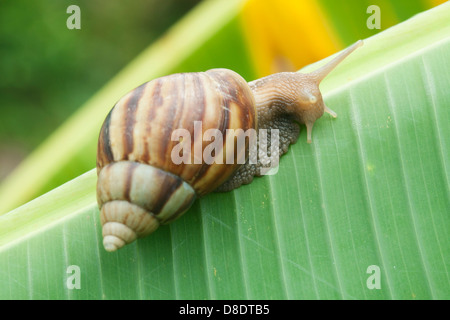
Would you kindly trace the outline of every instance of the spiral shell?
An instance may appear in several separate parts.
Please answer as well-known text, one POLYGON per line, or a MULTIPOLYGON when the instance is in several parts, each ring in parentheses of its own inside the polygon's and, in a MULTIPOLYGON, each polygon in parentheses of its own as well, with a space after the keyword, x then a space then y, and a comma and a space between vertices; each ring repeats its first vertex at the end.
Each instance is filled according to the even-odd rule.
MULTIPOLYGON (((194 145, 199 142, 203 151, 209 143, 203 140, 203 134, 209 129, 218 129, 225 138, 228 129, 256 129, 257 125, 255 102, 251 91, 245 80, 235 72, 225 69, 214 69, 206 72, 176 74, 159 78, 143 84, 120 99, 106 118, 101 130, 98 143, 97 162, 98 181, 97 186, 97 197, 100 210, 104 241, 104 246, 107 251, 113 251, 156 230, 160 225, 170 222, 182 215, 191 205, 196 198, 212 191, 224 182, 241 166, 237 163, 227 164, 224 159, 223 164, 215 163, 207 164, 203 161, 196 163, 194 156, 194 145), (171 157, 172 150, 180 141, 172 141, 172 131, 180 128, 186 129, 190 133, 191 141, 181 141, 190 145, 190 152, 191 163, 174 164, 171 157), (194 124, 198 120, 202 125, 202 132, 194 136, 194 124)), ((222 150, 214 156, 227 158, 226 142, 224 137, 222 150)))

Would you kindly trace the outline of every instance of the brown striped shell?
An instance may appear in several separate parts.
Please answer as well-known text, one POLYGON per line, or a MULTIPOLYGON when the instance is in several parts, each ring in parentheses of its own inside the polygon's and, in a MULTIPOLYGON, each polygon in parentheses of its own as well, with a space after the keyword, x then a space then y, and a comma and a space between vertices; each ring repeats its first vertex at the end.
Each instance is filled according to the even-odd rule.
MULTIPOLYGON (((191 205, 197 196, 202 196, 214 190, 231 176, 241 166, 237 164, 215 163, 207 164, 203 161, 197 164, 194 158, 194 145, 199 142, 203 151, 209 142, 203 141, 203 134, 209 129, 218 129, 225 137, 227 129, 256 129, 257 121, 254 98, 248 85, 242 77, 233 71, 224 69, 214 69, 200 73, 183 73, 162 77, 143 84, 120 99, 106 118, 100 132, 97 156, 97 198, 101 213, 101 221, 103 228, 104 246, 106 250, 113 251, 133 241, 154 231, 161 224, 168 223, 183 214, 191 205), (191 144, 191 164, 185 163, 175 164, 171 157, 172 150, 181 141, 172 141, 172 131, 180 128, 186 129, 190 133, 191 141, 182 141, 191 144), (202 132, 194 137, 194 123, 200 120, 202 132)), ((225 139, 223 149, 214 156, 226 158, 225 139)))

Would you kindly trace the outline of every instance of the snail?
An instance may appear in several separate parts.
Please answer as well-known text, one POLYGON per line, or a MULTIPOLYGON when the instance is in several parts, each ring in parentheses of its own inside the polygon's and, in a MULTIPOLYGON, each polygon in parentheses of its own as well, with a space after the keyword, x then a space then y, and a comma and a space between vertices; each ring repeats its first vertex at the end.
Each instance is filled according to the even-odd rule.
MULTIPOLYGON (((236 72, 226 69, 213 69, 203 72, 168 75, 145 83, 128 93, 118 101, 106 117, 99 134, 97 157, 97 199, 100 210, 104 248, 108 251, 114 251, 153 232, 160 226, 175 220, 188 210, 196 198, 201 197, 211 192, 226 192, 250 183, 267 161, 263 158, 253 162, 249 161, 249 138, 238 150, 222 141, 214 151, 214 159, 244 159, 244 161, 219 161, 207 163, 196 158, 196 151, 204 152, 209 144, 204 134, 212 129, 226 136, 229 130, 277 129, 279 136, 278 150, 272 151, 278 158, 287 152, 289 145, 296 142, 300 132, 298 123, 307 126, 307 142, 311 144, 313 123, 326 112, 335 118, 337 114, 325 105, 318 87, 322 79, 363 42, 358 41, 317 70, 310 73, 284 72, 274 74, 248 83, 236 72), (173 138, 173 132, 178 129, 183 129, 189 134, 173 138), (173 160, 174 150, 177 155, 188 161, 178 162, 173 160)), ((269 147, 272 139, 263 142, 269 147)), ((257 136, 257 146, 263 143, 257 136)))

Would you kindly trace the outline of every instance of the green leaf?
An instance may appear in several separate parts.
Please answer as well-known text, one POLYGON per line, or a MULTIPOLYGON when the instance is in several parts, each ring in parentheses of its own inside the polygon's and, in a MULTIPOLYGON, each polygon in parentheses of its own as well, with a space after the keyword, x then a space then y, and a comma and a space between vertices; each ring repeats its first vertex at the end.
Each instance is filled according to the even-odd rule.
POLYGON ((0 217, 0 299, 136 299, 381 299, 450 299, 450 243, 447 238, 450 231, 450 158, 450 92, 450 23, 450 3, 446 3, 365 41, 365 45, 353 53, 344 64, 331 73, 321 87, 327 104, 339 114, 337 120, 325 116, 315 124, 312 145, 306 144, 306 133, 302 131, 299 140, 281 160, 278 174, 255 179, 251 184, 225 194, 211 194, 195 202, 192 208, 176 222, 114 253, 108 253, 102 248, 100 224, 95 196, 96 172, 92 170, 37 199, 0 217), (81 289, 71 289, 67 287, 71 264, 80 267, 81 289), (376 272, 379 267, 380 289, 369 289, 376 272))

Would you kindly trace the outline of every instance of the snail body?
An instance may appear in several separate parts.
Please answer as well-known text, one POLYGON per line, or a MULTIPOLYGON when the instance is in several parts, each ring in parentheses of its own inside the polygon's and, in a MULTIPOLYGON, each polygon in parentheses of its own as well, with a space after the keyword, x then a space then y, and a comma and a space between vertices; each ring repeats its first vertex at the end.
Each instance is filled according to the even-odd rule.
POLYGON ((163 77, 145 83, 127 94, 118 101, 105 119, 99 136, 97 156, 97 197, 101 218, 104 248, 108 251, 114 251, 138 238, 150 234, 162 224, 166 224, 183 215, 196 199, 213 191, 222 192, 231 190, 251 182, 254 176, 260 175, 259 169, 264 166, 264 158, 254 162, 248 161, 249 147, 248 140, 239 151, 235 142, 232 148, 225 141, 213 151, 214 162, 199 161, 197 151, 204 153, 210 143, 204 140, 204 134, 212 130, 226 136, 237 130, 279 129, 280 142, 276 156, 286 153, 290 144, 295 143, 299 135, 298 123, 307 125, 307 142, 311 143, 312 124, 326 111, 335 117, 335 113, 326 107, 319 90, 319 83, 334 67, 360 45, 359 41, 318 70, 308 74, 285 72, 276 74, 247 83, 242 77, 233 71, 225 69, 213 69, 205 72, 176 74, 163 77), (173 134, 176 129, 184 129, 189 135, 174 138, 173 134), (180 163, 173 160, 173 150, 186 161, 180 163), (230 158, 235 160, 240 157, 245 157, 246 161, 225 161, 230 158), (201 123, 200 131, 196 123, 201 123))

